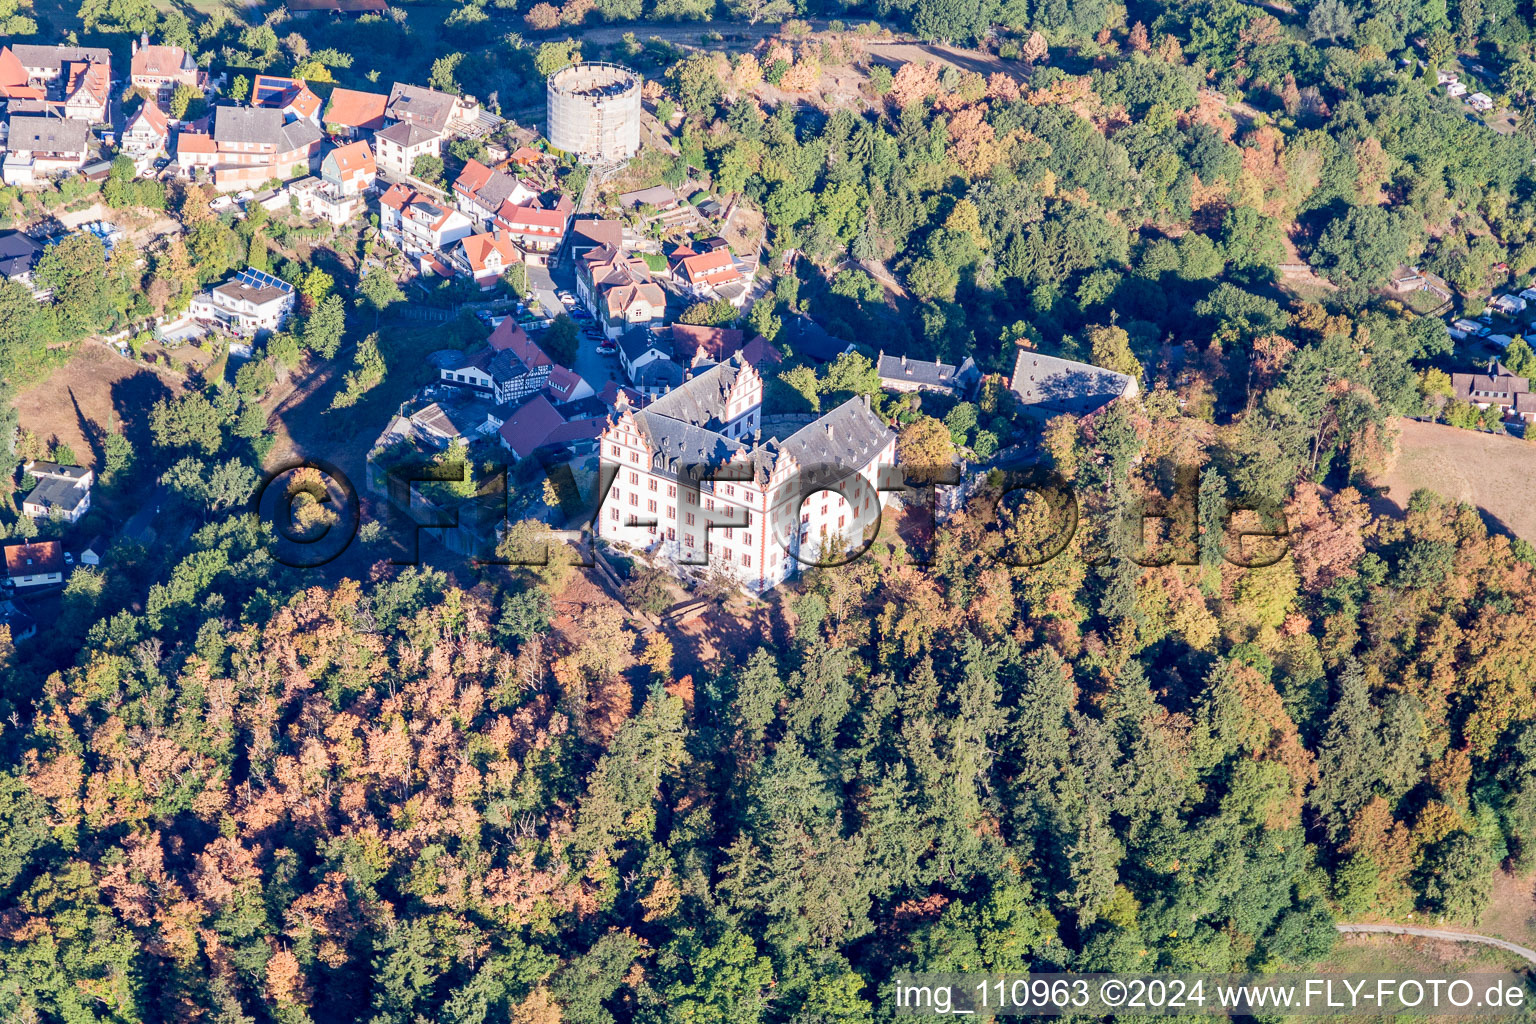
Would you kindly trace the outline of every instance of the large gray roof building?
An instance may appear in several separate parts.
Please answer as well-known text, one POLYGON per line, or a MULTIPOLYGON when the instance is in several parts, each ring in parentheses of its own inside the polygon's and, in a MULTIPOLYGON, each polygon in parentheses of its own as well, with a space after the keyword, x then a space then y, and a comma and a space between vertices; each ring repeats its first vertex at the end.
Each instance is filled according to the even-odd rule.
POLYGON ((1118 398, 1135 396, 1140 388, 1133 377, 1090 364, 1048 355, 1021 348, 1016 357, 1011 386, 1023 406, 1047 415, 1064 414, 1083 416, 1094 412, 1118 398))

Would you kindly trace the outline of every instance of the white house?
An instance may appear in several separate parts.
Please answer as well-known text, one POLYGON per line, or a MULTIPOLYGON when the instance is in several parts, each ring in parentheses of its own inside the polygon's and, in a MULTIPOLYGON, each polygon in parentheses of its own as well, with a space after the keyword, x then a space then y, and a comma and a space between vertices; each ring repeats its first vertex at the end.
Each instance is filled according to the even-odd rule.
POLYGON ((374 137, 377 165, 379 169, 397 178, 406 178, 412 176, 415 162, 421 156, 441 157, 442 135, 418 124, 402 121, 376 133, 374 137))
POLYGON ((448 247, 473 233, 473 224, 467 216, 437 199, 401 184, 394 184, 380 199, 380 231, 386 241, 409 254, 431 253, 448 247))
POLYGON ((1476 92, 1469 96, 1466 102, 1475 110, 1487 112, 1492 109, 1494 104, 1492 98, 1481 92, 1476 92))
POLYGON ((1461 318, 1451 322, 1448 328, 1448 332, 1453 339, 1461 340, 1471 337, 1484 337, 1491 333, 1487 326, 1470 319, 1461 318))
POLYGON ((280 329, 295 308, 296 294, 293 286, 265 272, 249 268, 238 272, 231 280, 200 293, 192 299, 190 315, 196 319, 212 322, 238 334, 249 335, 280 329))
POLYGON ((91 469, 75 466, 65 466, 50 462, 31 460, 24 464, 24 471, 36 480, 38 484, 23 498, 23 513, 35 519, 47 519, 58 513, 68 523, 76 523, 91 508, 91 487, 95 478, 91 469))
POLYGON ((64 566, 63 549, 60 541, 31 541, 8 545, 3 548, 8 576, 17 589, 28 587, 42 586, 62 583, 64 566))
POLYGON ((130 119, 120 141, 123 153, 137 160, 167 152, 170 134, 167 116, 154 101, 146 101, 130 119))
POLYGON ((1505 294, 1494 297, 1489 304, 1489 308, 1507 317, 1512 317, 1525 310, 1526 306, 1526 300, 1516 295, 1505 294))
POLYGON ((490 233, 479 233, 462 238, 449 256, 457 271, 468 274, 484 291, 493 288, 507 269, 521 259, 520 253, 509 240, 490 233))
POLYGON ((14 115, 10 118, 2 176, 7 185, 32 185, 51 176, 79 170, 87 162, 90 146, 90 125, 82 120, 72 120, 49 116, 31 116, 14 115))
POLYGON ((1452 97, 1460 97, 1466 95, 1468 91, 1466 86, 1458 81, 1453 81, 1447 84, 1447 93, 1452 97))

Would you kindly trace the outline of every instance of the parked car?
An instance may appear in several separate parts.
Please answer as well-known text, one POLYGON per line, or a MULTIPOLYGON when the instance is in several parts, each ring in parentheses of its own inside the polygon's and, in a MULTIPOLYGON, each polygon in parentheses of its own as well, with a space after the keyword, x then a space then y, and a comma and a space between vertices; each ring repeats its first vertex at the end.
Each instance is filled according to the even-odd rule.
POLYGON ((593 318, 591 314, 584 310, 577 308, 570 311, 569 315, 574 319, 580 321, 592 320, 593 318))

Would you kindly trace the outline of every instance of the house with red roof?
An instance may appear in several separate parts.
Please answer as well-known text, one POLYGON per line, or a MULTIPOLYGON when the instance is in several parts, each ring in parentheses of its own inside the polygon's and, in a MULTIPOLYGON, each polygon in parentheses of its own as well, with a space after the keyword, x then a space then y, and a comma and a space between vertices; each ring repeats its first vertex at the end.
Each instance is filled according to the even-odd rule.
POLYGON ((725 299, 739 308, 746 299, 746 281, 738 268, 729 249, 724 246, 699 253, 681 246, 669 258, 669 266, 672 274, 682 287, 695 297, 706 300, 725 299))
POLYGON ((325 130, 335 136, 355 139, 368 137, 384 127, 387 95, 363 91, 338 88, 332 92, 322 120, 325 130))
POLYGON ((557 406, 595 396, 595 392, 585 379, 574 371, 557 364, 551 367, 550 374, 544 389, 544 394, 557 406))
POLYGON ((166 109, 177 86, 184 84, 201 92, 207 92, 209 85, 208 73, 198 68, 191 55, 182 47, 168 44, 152 45, 148 44, 148 33, 132 43, 130 85, 145 92, 149 100, 166 109))
POLYGON ((493 288, 508 268, 521 260, 521 253, 507 238, 491 233, 476 233, 463 238, 451 254, 452 262, 458 270, 471 276, 484 291, 493 288))
POLYGON ((408 254, 428 254, 447 247, 472 234, 473 225, 466 216, 435 197, 417 191, 403 184, 394 184, 380 199, 380 231, 385 240, 408 254))
POLYGON ((540 192, 511 174, 491 168, 472 158, 467 162, 452 187, 457 208, 476 222, 479 228, 486 229, 492 224, 498 211, 505 202, 515 205, 536 201, 540 192))
POLYGON ((129 120, 120 140, 122 151, 127 155, 137 160, 168 151, 170 132, 167 116, 153 100, 146 100, 141 107, 129 120))
POLYGON ((580 416, 569 419, 542 395, 536 395, 504 421, 498 433, 502 446, 522 460, 542 451, 556 451, 578 453, 594 449, 597 439, 607 427, 606 410, 599 415, 580 416))
POLYGON ((212 173, 215 189, 226 191, 257 187, 271 178, 286 179, 306 173, 319 149, 322 136, 317 126, 305 119, 288 120, 277 108, 218 106, 213 111, 211 133, 200 134, 184 130, 177 133, 176 147, 178 165, 191 176, 201 170, 212 173))
POLYGON ((571 217, 574 205, 569 197, 562 195, 554 208, 546 208, 532 200, 520 205, 509 201, 502 204, 494 218, 494 224, 523 250, 527 262, 542 265, 546 260, 548 255, 558 250, 564 239, 571 217))
POLYGON ((339 194, 344 196, 360 194, 373 186, 377 173, 375 159, 368 142, 360 140, 336 148, 327 153, 321 164, 321 179, 334 187, 339 194))
POLYGON ((252 83, 250 103, 253 107, 275 109, 282 112, 286 121, 304 119, 318 125, 322 103, 318 96, 309 89, 303 80, 278 76, 261 74, 256 76, 252 83))
POLYGON ((46 98, 46 90, 42 85, 33 83, 26 68, 10 47, 0 48, 0 98, 42 100, 46 98))
POLYGON ((510 155, 509 162, 525 169, 537 166, 544 158, 543 154, 529 146, 521 146, 510 155))

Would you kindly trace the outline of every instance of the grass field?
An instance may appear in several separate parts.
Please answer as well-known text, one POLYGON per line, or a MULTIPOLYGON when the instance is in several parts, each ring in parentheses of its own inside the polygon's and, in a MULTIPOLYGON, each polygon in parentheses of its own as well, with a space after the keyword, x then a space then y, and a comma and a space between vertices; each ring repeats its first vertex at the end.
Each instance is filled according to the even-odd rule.
POLYGON ((1445 497, 1473 504, 1481 510, 1491 526, 1527 540, 1536 540, 1536 446, 1516 438, 1412 420, 1401 420, 1397 457, 1384 479, 1388 499, 1401 510, 1415 489, 1427 488, 1445 497))

